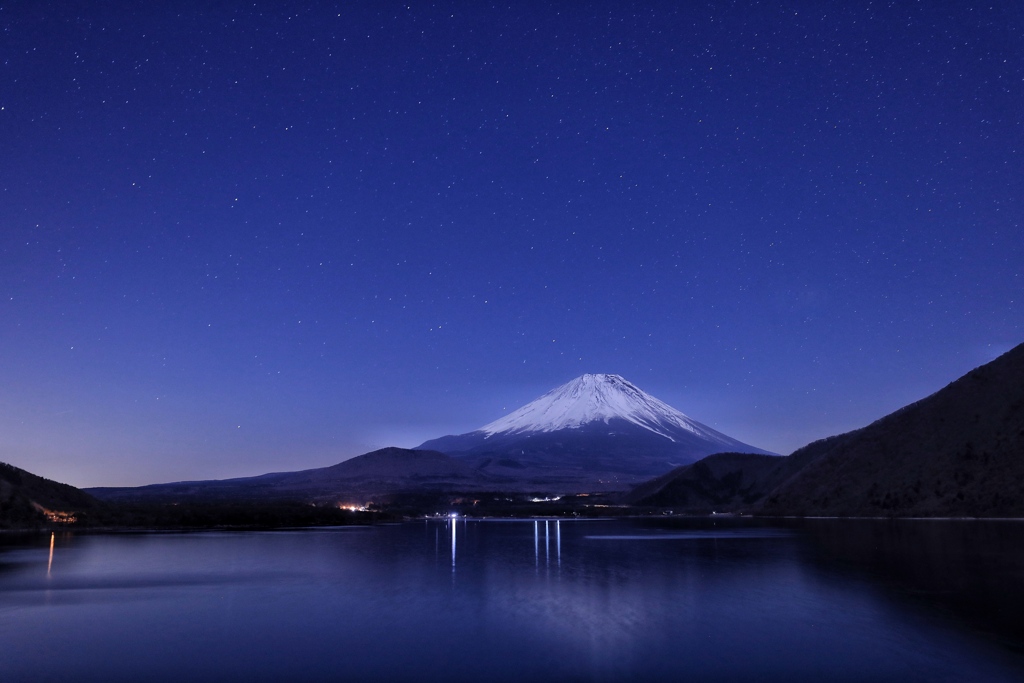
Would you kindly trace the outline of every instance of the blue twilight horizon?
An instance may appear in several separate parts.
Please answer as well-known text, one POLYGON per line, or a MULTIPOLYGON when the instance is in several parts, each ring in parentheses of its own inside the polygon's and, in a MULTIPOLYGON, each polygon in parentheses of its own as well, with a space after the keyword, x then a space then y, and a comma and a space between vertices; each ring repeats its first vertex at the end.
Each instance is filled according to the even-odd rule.
POLYGON ((414 446, 430 438, 473 430, 583 373, 615 373, 713 429, 761 448, 786 454, 812 440, 859 427, 935 390, 1024 340, 1023 5, 895 2, 398 3, 394 2, 224 3, 192 10, 175 3, 13 3, 0 8, 0 460, 56 480, 86 487, 228 477, 325 466, 384 445, 414 446))

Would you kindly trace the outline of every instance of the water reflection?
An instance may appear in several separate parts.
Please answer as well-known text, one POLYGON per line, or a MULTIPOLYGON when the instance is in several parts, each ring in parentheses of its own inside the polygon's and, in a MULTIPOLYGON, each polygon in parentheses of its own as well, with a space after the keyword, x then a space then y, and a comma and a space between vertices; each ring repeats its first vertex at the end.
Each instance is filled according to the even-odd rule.
POLYGON ((1011 608, 1024 589, 1020 571, 1024 532, 970 528, 792 524, 784 529, 751 523, 536 520, 499 522, 447 518, 400 526, 287 533, 82 536, 63 546, 59 570, 50 578, 54 540, 44 536, 0 551, 0 635, 3 683, 31 680, 382 680, 467 681, 476 680, 587 681, 831 680, 1024 681, 1021 659, 979 630, 967 631, 941 609, 928 610, 914 594, 923 586, 939 606, 942 592, 965 600, 987 595, 968 586, 990 584, 989 596, 1005 595, 1011 608), (466 643, 458 658, 449 657, 451 642, 466 643), (539 572, 542 525, 546 572, 539 572))
POLYGON ((545 542, 545 553, 546 565, 550 565, 550 541, 549 524, 549 520, 544 520, 545 542))
MULTIPOLYGON (((440 541, 442 528, 447 545, 445 551, 449 553, 449 565, 453 573, 468 558, 467 553, 476 548, 475 541, 473 546, 467 545, 470 540, 470 529, 476 529, 499 523, 505 526, 532 526, 534 568, 540 570, 541 542, 543 535, 544 566, 550 568, 553 564, 557 569, 562 567, 563 532, 562 519, 507 520, 498 520, 475 519, 450 515, 443 518, 433 518, 423 521, 427 529, 433 528, 434 532, 433 538, 435 559, 440 556, 441 548, 440 541)), ((479 561, 487 558, 474 558, 479 561)))
POLYGON ((561 533, 560 520, 556 520, 555 524, 556 526, 556 536, 557 562, 559 569, 561 566, 561 533))
MULTIPOLYGON (((552 520, 547 519, 543 520, 544 528, 545 556, 545 566, 550 568, 551 562, 551 532, 552 520)), ((561 529, 560 524, 561 520, 554 520, 555 538, 555 558, 557 567, 561 567, 561 529)), ((535 564, 539 569, 539 542, 538 544, 539 521, 534 520, 534 538, 535 564)))

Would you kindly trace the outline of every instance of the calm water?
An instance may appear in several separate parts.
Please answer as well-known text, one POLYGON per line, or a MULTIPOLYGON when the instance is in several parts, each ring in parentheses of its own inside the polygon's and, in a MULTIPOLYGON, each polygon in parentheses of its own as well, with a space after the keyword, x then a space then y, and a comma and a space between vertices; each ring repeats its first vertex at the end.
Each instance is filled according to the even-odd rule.
POLYGON ((1024 606, 1024 524, 1009 522, 809 522, 783 527, 732 520, 647 521, 437 521, 378 527, 263 533, 56 535, 51 553, 49 536, 0 536, 0 681, 526 681, 1024 681, 1022 610, 1024 606))

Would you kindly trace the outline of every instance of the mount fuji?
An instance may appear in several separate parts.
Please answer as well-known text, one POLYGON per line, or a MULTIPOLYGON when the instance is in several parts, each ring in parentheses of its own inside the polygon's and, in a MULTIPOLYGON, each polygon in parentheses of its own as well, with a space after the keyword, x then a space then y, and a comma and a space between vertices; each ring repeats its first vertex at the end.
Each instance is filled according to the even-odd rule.
POLYGON ((679 465, 691 463, 707 455, 720 452, 771 454, 767 451, 748 445, 700 423, 645 392, 620 376, 611 374, 585 374, 553 390, 513 412, 472 432, 429 440, 418 447, 472 460, 481 471, 511 475, 517 470, 534 470, 536 476, 569 480, 598 478, 607 484, 625 483, 664 473, 679 465))

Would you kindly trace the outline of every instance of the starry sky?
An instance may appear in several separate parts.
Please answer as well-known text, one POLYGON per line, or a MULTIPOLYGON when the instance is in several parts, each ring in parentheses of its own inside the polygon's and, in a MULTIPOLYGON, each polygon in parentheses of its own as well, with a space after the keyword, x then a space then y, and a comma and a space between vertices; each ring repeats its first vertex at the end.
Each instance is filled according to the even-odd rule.
POLYGON ((699 421, 756 446, 786 454, 812 440, 855 428, 934 391, 1024 340, 1024 5, 1017 2, 430 2, 337 2, 81 3, 0 1, 0 460, 79 487, 238 476, 329 465, 369 450, 473 430, 584 372, 617 373, 699 421))

